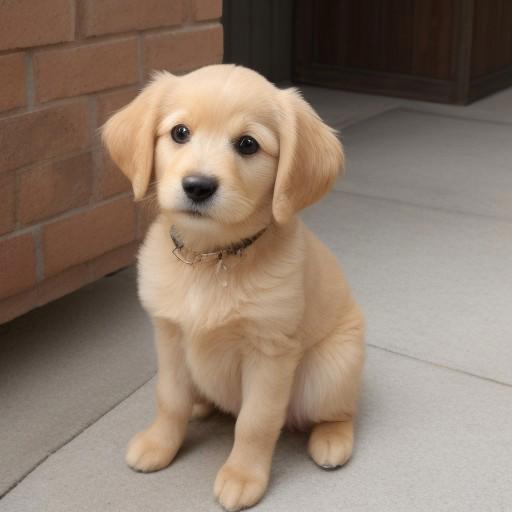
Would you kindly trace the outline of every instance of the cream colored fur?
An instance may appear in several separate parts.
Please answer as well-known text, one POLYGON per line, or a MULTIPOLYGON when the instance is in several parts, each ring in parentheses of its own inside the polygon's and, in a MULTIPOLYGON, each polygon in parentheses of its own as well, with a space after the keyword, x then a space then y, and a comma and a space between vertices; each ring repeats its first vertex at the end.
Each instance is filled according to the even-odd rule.
POLYGON ((237 417, 233 450, 215 480, 214 493, 222 506, 231 511, 254 505, 263 495, 268 482, 273 451, 282 427, 310 429, 309 453, 317 464, 328 469, 344 464, 352 454, 353 428, 364 356, 363 319, 334 256, 294 214, 327 194, 343 164, 343 152, 338 139, 294 89, 279 90, 254 71, 230 65, 209 66, 179 78, 162 72, 130 104, 112 117, 104 127, 103 137, 112 157, 132 182, 136 199, 144 198, 154 171, 159 215, 151 227, 139 255, 139 297, 154 322, 158 358, 157 415, 149 428, 133 437, 125 458, 132 468, 142 471, 155 471, 169 465, 182 444, 191 415, 205 416, 213 405, 237 417), (216 262, 206 261, 188 267, 173 256, 169 229, 175 223, 187 247, 199 252, 233 244, 267 227, 263 235, 239 257, 230 255, 225 262, 228 270, 218 275, 216 262), (181 180, 187 174, 199 172, 217 177, 221 186, 200 217, 189 214, 181 180), (261 148, 255 155, 241 156, 234 151, 232 141, 245 134, 255 137, 261 148), (171 128, 181 122, 192 130, 189 142, 177 145, 170 136, 171 128))

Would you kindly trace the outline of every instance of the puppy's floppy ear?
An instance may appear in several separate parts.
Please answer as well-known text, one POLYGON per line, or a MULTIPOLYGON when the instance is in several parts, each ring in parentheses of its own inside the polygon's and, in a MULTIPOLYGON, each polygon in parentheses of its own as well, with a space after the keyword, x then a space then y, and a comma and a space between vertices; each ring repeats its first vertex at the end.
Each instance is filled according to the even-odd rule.
POLYGON ((111 117, 102 128, 102 139, 109 152, 112 159, 132 183, 135 200, 142 199, 147 190, 149 183, 153 166, 154 145, 156 130, 160 117, 160 109, 163 95, 177 78, 166 72, 154 76, 152 82, 144 88, 140 94, 130 103, 111 117))
POLYGON ((334 131, 323 122, 312 108, 300 95, 294 88, 280 91, 282 103, 282 116, 279 127, 280 149, 279 160, 273 200, 273 215, 277 223, 282 224, 286 223, 293 214, 317 201, 328 192, 334 183, 339 172, 343 170, 344 162, 344 156, 341 143, 336 136, 334 131))

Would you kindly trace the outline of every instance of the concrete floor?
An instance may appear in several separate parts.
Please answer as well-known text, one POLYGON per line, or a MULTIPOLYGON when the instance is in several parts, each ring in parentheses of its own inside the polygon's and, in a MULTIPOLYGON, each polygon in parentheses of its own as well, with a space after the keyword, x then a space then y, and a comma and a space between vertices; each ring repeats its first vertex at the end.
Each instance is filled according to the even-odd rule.
MULTIPOLYGON (((269 492, 255 510, 442 511, 512 511, 512 88, 464 108, 305 87, 303 92, 326 120, 341 130, 348 157, 348 173, 326 200, 303 213, 304 219, 339 257, 368 320, 368 354, 354 459, 343 469, 328 474, 316 468, 305 455, 305 435, 284 433, 278 445, 269 492)), ((171 468, 151 475, 134 474, 123 464, 124 446, 133 433, 147 423, 152 412, 155 364, 149 323, 137 301, 133 268, 98 282, 0 328, 0 496, 0 511, 217 511, 211 492, 216 472, 229 452, 234 421, 221 415, 192 425, 184 448, 171 468)))

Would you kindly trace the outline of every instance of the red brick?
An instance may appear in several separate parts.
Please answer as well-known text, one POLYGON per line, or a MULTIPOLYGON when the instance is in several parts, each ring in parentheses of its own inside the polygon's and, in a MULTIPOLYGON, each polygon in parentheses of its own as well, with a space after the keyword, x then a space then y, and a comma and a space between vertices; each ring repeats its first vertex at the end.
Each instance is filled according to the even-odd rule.
POLYGON ((0 5, 0 50, 38 46, 74 40, 74 11, 73 0, 1 0, 0 5))
POLYGON ((22 223, 27 224, 56 214, 70 209, 85 205, 91 196, 93 164, 91 153, 87 153, 56 162, 40 164, 22 173, 20 179, 18 202, 18 218, 22 223))
POLYGON ((0 235, 8 232, 14 229, 15 225, 15 195, 16 185, 14 173, 6 173, 4 174, 0 174, 0 235))
POLYGON ((220 18, 222 14, 222 0, 194 0, 194 4, 193 13, 194 20, 198 21, 211 20, 220 18))
POLYGON ((177 0, 84 0, 81 15, 81 33, 87 37, 97 35, 147 29, 152 28, 177 25, 183 21, 183 1, 177 0))
POLYGON ((38 101, 43 102, 58 98, 74 96, 138 82, 138 53, 136 37, 120 40, 112 41, 69 48, 45 50, 37 53, 34 58, 34 74, 36 97, 38 101))
POLYGON ((15 53, 2 56, 0 56, 0 111, 7 110, 26 105, 25 63, 24 53, 15 53))
POLYGON ((7 322, 25 313, 33 308, 37 305, 37 299, 36 290, 33 289, 28 291, 0 300, 0 324, 7 322))
POLYGON ((94 207, 85 212, 57 221, 45 226, 43 230, 43 249, 45 269, 45 276, 51 276, 65 269, 97 257, 117 247, 125 245, 134 240, 135 236, 135 209, 131 198, 122 198, 110 203, 94 207))
POLYGON ((221 63, 223 53, 223 34, 221 24, 214 27, 186 31, 161 33, 144 36, 145 70, 148 77, 153 70, 188 71, 208 64, 221 63))
POLYGON ((96 98, 96 108, 97 126, 99 127, 103 125, 113 113, 126 105, 136 97, 139 91, 139 87, 132 87, 128 89, 100 94, 96 98))
POLYGON ((90 143, 89 111, 86 101, 79 101, 68 105, 49 108, 41 110, 0 119, 0 172, 17 168, 34 162, 68 153, 85 149, 90 143))
POLYGON ((25 234, 0 241, 0 298, 8 297, 31 287, 36 281, 36 263, 35 246, 33 238, 31 234, 25 234))
POLYGON ((132 265, 135 261, 138 248, 138 243, 135 242, 113 250, 103 255, 91 262, 92 270, 94 279, 98 279, 118 270, 132 265))
POLYGON ((85 263, 71 268, 64 271, 55 276, 49 278, 40 283, 37 290, 37 301, 40 306, 57 299, 74 291, 89 283, 93 280, 91 274, 89 264, 85 263))
POLYGON ((114 163, 106 152, 103 155, 103 167, 98 186, 101 197, 106 198, 124 192, 128 192, 132 190, 131 183, 114 163))

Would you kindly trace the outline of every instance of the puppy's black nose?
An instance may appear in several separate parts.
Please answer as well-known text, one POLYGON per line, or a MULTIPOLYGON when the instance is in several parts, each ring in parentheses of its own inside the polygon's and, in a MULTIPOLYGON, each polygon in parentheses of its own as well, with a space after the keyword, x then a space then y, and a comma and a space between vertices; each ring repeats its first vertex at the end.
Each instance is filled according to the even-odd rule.
POLYGON ((188 198, 195 202, 201 202, 212 196, 218 188, 218 182, 216 178, 198 174, 199 175, 191 175, 187 176, 182 179, 182 186, 188 198))

